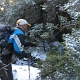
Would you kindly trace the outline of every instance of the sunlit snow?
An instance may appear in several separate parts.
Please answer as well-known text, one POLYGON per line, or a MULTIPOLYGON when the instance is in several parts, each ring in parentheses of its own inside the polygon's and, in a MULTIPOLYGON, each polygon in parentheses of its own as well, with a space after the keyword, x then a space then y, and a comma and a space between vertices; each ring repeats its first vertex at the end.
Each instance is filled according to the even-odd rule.
POLYGON ((20 66, 20 65, 16 65, 14 64, 12 65, 13 75, 14 76, 14 80, 29 80, 29 75, 30 75, 30 80, 35 80, 37 76, 39 76, 39 72, 41 71, 38 68, 34 68, 34 67, 28 66, 26 65, 26 66, 20 66), (30 72, 29 71, 30 71, 30 72), (30 73, 30 74, 29 73, 30 73))

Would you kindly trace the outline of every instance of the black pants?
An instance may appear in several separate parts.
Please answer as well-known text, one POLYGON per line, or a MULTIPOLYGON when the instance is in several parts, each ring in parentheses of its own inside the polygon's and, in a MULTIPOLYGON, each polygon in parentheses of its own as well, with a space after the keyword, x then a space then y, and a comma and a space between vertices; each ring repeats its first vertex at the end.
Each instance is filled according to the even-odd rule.
MULTIPOLYGON (((7 75, 5 79, 3 75, 1 78, 1 80, 13 80, 12 67, 11 63, 10 65, 6 67, 6 69, 7 75)), ((2 56, 1 60, 4 64, 8 65, 11 61, 10 55, 4 55, 6 56, 2 56)))

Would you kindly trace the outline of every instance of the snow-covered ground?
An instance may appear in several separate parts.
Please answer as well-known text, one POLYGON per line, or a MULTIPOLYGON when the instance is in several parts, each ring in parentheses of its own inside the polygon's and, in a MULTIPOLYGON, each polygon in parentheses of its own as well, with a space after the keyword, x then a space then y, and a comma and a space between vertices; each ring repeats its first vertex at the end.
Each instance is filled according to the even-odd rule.
MULTIPOLYGON (((39 69, 34 67, 28 66, 27 61, 23 61, 19 60, 15 63, 17 64, 13 64, 12 67, 14 80, 31 80, 35 80, 38 76, 39 78, 39 74, 40 70, 39 69), (24 65, 21 65, 22 62, 24 65), (29 79, 29 75, 30 75, 30 79, 29 79), (30 73, 31 74, 29 74, 29 73, 30 73)), ((39 54, 36 50, 35 52, 31 52, 33 53, 31 54, 37 58, 40 58, 41 60, 45 60, 46 56, 46 54, 40 53, 39 54)))
POLYGON ((14 80, 35 80, 37 77, 38 75, 39 77, 39 73, 41 71, 37 68, 36 68, 29 66, 25 65, 27 66, 22 66, 13 64, 12 67, 13 72, 14 80), (29 79, 29 75, 30 75, 30 79, 29 79))

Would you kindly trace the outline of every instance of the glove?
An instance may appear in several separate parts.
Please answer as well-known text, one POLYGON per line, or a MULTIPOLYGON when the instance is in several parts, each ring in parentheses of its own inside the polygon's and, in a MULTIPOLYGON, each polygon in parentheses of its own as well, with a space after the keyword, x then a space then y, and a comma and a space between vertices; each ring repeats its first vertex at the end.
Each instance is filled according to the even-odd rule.
POLYGON ((25 53, 25 58, 30 58, 31 57, 31 53, 25 53))
POLYGON ((31 47, 36 47, 37 46, 35 42, 32 42, 31 47))
POLYGON ((27 46, 36 47, 37 46, 36 43, 32 42, 25 42, 24 45, 24 47, 29 47, 27 46))

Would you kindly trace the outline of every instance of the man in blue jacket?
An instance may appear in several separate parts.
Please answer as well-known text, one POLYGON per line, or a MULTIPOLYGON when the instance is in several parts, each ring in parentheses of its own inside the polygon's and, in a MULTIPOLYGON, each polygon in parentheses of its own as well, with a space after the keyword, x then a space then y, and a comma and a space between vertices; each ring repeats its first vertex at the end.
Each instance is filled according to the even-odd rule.
POLYGON ((30 42, 26 42, 25 44, 25 33, 27 30, 28 26, 32 26, 24 19, 20 19, 16 22, 17 28, 16 26, 13 32, 10 36, 7 44, 5 48, 2 53, 5 53, 7 55, 2 54, 1 59, 4 64, 8 65, 6 68, 8 78, 6 79, 7 78, 4 79, 3 75, 1 78, 1 80, 14 80, 13 79, 12 68, 11 64, 8 64, 11 62, 12 52, 14 51, 16 56, 20 58, 21 59, 25 57, 26 58, 28 58, 32 55, 30 54, 26 54, 24 50, 24 47, 27 46, 36 46, 36 45, 30 42), (5 50, 6 48, 6 52, 5 50))

